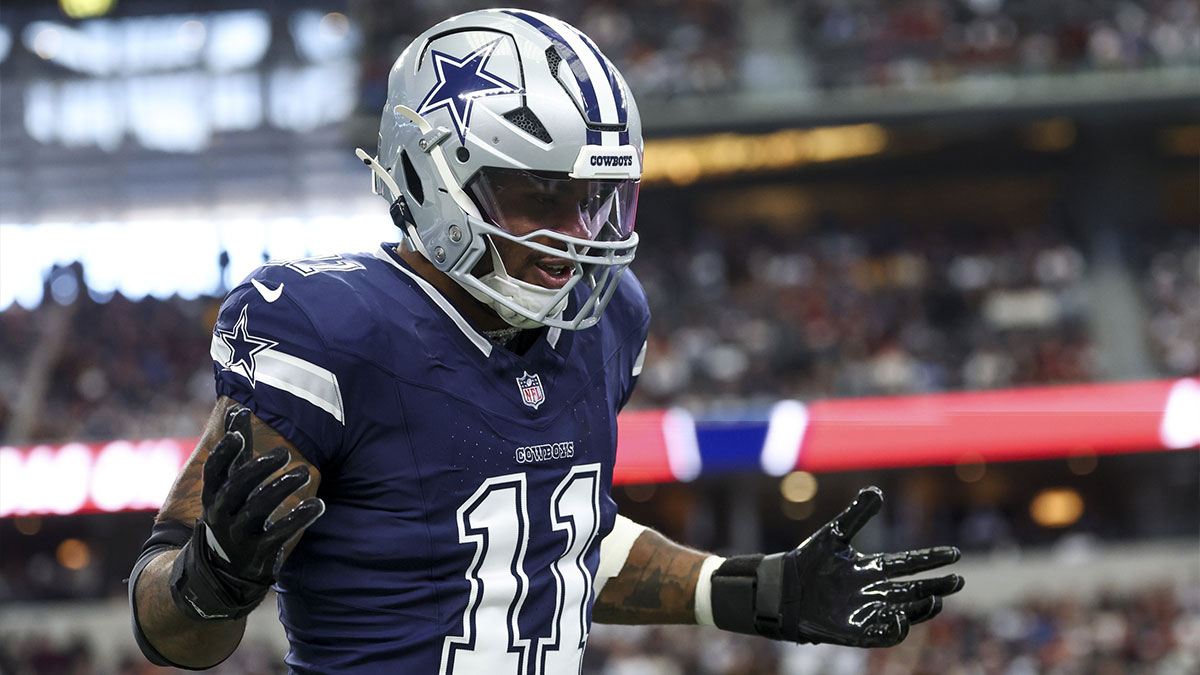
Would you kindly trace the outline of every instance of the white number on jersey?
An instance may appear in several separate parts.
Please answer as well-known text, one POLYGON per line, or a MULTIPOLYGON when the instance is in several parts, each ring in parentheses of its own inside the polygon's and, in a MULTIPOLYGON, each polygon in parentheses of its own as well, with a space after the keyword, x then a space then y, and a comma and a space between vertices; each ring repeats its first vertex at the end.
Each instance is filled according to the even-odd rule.
POLYGON ((265 265, 274 266, 285 266, 307 277, 322 272, 346 272, 360 270, 364 270, 365 266, 358 262, 344 259, 340 254, 329 255, 290 261, 270 261, 265 265))
POLYGON ((556 607, 549 636, 521 636, 518 620, 530 584, 523 565, 528 532, 526 474, 519 473, 487 479, 457 511, 459 542, 476 546, 473 560, 465 575, 471 587, 461 635, 445 637, 439 675, 453 675, 485 672, 494 675, 544 675, 579 672, 588 634, 587 609, 592 591, 592 576, 583 559, 597 535, 600 522, 599 496, 600 464, 590 464, 573 467, 557 486, 548 505, 553 529, 566 532, 567 542, 563 552, 551 567, 556 583, 556 607), (532 639, 536 644, 531 662, 529 645, 532 639))

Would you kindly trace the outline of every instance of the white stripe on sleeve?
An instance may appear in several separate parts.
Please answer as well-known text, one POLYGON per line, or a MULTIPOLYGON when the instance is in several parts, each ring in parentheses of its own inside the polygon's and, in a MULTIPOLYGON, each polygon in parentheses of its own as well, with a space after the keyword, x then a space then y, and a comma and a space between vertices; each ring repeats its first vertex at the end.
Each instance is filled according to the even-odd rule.
POLYGON ((638 377, 642 373, 648 345, 648 339, 643 345, 637 357, 636 358, 632 368, 632 377, 638 377))
POLYGON ((254 365, 253 379, 242 364, 229 364, 232 357, 231 350, 215 333, 210 346, 210 355, 217 364, 243 377, 253 385, 263 384, 296 396, 327 412, 340 423, 345 424, 343 401, 338 381, 334 373, 308 361, 272 348, 263 349, 253 355, 254 365))

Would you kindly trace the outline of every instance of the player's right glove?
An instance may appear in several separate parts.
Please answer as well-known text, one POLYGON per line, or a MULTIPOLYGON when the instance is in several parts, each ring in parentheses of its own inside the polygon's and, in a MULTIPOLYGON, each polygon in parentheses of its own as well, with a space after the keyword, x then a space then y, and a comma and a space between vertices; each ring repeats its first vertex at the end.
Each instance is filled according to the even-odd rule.
POLYGON ((961 590, 964 580, 955 574, 929 579, 896 581, 892 578, 930 570, 958 561, 960 554, 956 547, 944 547, 890 554, 862 554, 850 546, 851 539, 882 506, 882 492, 875 486, 861 490, 854 503, 795 549, 771 555, 748 555, 729 558, 711 576, 712 617, 718 628, 795 642, 828 643, 860 647, 887 647, 904 640, 911 625, 933 618, 942 608, 941 597, 961 590))
POLYGON ((203 513, 188 541, 175 559, 170 580, 172 597, 177 607, 187 615, 197 619, 231 619, 246 616, 257 606, 277 577, 285 545, 324 513, 324 502, 314 497, 306 499, 277 521, 271 521, 270 515, 290 495, 310 480, 307 466, 298 466, 267 482, 270 476, 291 462, 288 448, 280 447, 255 457, 252 448, 251 411, 236 405, 226 415, 226 433, 214 448, 204 464, 202 497, 203 513))

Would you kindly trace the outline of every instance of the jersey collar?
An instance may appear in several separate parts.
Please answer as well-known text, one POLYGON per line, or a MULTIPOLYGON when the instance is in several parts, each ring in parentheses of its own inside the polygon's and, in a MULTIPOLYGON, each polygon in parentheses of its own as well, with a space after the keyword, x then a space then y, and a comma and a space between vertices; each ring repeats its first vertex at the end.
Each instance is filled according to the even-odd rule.
MULTIPOLYGON (((454 323, 467 338, 487 357, 491 355, 495 343, 474 327, 458 310, 449 299, 430 283, 411 269, 395 251, 396 244, 384 242, 375 252, 375 256, 385 261, 413 280, 417 285, 454 323)), ((550 327, 545 334, 545 338, 551 349, 556 351, 563 331, 558 327, 550 327)))
POLYGON ((415 282, 418 287, 449 317, 469 341, 477 347, 485 357, 490 357, 493 349, 493 342, 473 327, 470 323, 444 295, 425 279, 411 270, 402 261, 395 252, 393 244, 384 243, 375 252, 376 257, 387 262, 415 282))

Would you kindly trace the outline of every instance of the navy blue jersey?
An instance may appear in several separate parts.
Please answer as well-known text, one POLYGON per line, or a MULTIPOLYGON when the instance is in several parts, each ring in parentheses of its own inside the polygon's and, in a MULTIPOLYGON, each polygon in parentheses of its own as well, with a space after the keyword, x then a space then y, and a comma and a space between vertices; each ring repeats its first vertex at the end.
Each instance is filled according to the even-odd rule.
POLYGON ((266 264, 230 293, 222 307, 211 345, 218 393, 234 398, 291 441, 321 473, 319 492, 328 510, 308 529, 283 567, 277 585, 280 615, 292 645, 286 663, 300 673, 412 673, 524 675, 578 672, 589 627, 600 541, 612 528, 616 511, 610 493, 617 435, 616 414, 632 392, 650 318, 643 291, 631 273, 626 273, 599 325, 577 332, 543 328, 527 352, 517 355, 478 333, 439 292, 418 276, 386 244, 377 252, 266 264))

